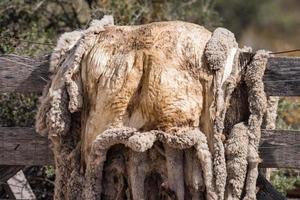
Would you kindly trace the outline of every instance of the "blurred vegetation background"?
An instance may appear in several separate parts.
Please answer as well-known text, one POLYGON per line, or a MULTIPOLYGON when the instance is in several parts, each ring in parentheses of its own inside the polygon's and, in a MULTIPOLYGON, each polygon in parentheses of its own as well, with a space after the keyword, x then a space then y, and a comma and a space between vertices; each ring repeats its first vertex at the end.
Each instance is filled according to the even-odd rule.
MULTIPOLYGON (((169 20, 183 20, 203 25, 211 30, 219 26, 226 27, 236 34, 240 46, 246 45, 256 49, 267 49, 273 51, 279 51, 292 49, 300 47, 299 35, 300 31, 300 0, 253 0, 249 1, 233 0, 0 0, 0 54, 14 54, 37 57, 51 52, 60 34, 77 29, 84 29, 92 19, 99 19, 105 14, 112 14, 115 19, 115 24, 130 25, 169 20)), ((0 94, 0 126, 33 126, 37 100, 36 94, 0 94)), ((52 199, 54 173, 53 166, 28 167, 25 171, 38 199, 52 199)), ((281 129, 300 129, 300 99, 290 97, 280 99, 278 112, 277 127, 281 129)), ((280 191, 284 193, 300 185, 300 176, 297 170, 276 170, 272 173, 271 181, 280 191)), ((0 186, 0 199, 5 196, 0 186)), ((297 56, 297 54, 291 54, 288 56, 297 56)))

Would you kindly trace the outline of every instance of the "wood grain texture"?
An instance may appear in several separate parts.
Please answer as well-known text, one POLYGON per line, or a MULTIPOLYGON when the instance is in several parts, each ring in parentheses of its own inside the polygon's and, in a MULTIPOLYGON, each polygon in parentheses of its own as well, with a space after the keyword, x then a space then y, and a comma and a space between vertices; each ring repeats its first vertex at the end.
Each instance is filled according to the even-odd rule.
POLYGON ((275 130, 262 130, 262 136, 260 150, 260 154, 263 160, 261 166, 268 168, 286 168, 284 167, 300 168, 300 135, 299 131, 275 130))
POLYGON ((45 56, 39 59, 35 59, 31 58, 14 55, 0 55, 0 92, 18 92, 23 93, 30 92, 41 93, 42 89, 43 89, 50 74, 48 71, 48 62, 49 56, 45 56))
MULTIPOLYGON (((50 73, 48 71, 49 64, 48 62, 49 56, 45 56, 39 59, 35 59, 13 55, 0 55, 0 92, 23 92, 21 93, 34 92, 41 93, 42 90, 49 78, 50 73)), ((300 96, 300 57, 274 57, 269 59, 264 78, 265 90, 269 96, 300 96)))
POLYGON ((7 183, 8 184, 11 195, 14 199, 25 199, 36 200, 36 197, 31 188, 28 181, 25 176, 25 175, 21 169, 20 171, 8 180, 7 183))
MULTIPOLYGON (((49 148, 49 142, 47 138, 39 136, 34 130, 33 128, 23 127, 0 127, 0 165, 46 165, 53 164, 53 156, 52 152, 49 148)), ((276 168, 300 168, 300 133, 296 131, 270 130, 263 130, 260 148, 260 155, 263 161, 259 167, 276 168)))
POLYGON ((268 60, 268 62, 264 77, 265 89, 266 93, 271 96, 300 96, 300 57, 273 57, 268 60))
POLYGON ((53 163, 53 159, 52 152, 49 148, 49 142, 47 138, 42 137, 36 133, 33 128, 23 127, 0 127, 0 165, 45 165, 53 163))

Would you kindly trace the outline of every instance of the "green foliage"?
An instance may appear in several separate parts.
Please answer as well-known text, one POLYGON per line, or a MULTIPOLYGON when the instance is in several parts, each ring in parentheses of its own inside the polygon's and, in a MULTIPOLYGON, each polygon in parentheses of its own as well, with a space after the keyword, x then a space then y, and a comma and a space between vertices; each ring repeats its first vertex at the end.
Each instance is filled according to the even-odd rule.
POLYGON ((237 35, 239 36, 246 27, 251 23, 256 20, 258 13, 259 10, 262 5, 266 4, 271 1, 269 0, 262 1, 260 0, 252 0, 248 1, 234 0, 216 0, 216 10, 219 12, 223 19, 222 21, 225 26, 226 27, 227 27, 237 35))
POLYGON ((288 98, 281 98, 279 102, 278 109, 277 125, 277 129, 288 129, 299 130, 300 128, 300 99, 295 97, 294 98, 290 97, 288 98))
POLYGON ((0 94, 0 125, 3 126, 33 126, 35 117, 36 110, 37 98, 35 94, 29 94, 25 95, 21 94, 0 94))
POLYGON ((279 31, 278 34, 290 34, 292 30, 293 31, 297 30, 296 27, 299 27, 300 23, 299 18, 299 6, 299 1, 295 0, 284 1, 280 0, 275 0, 271 1, 267 4, 263 4, 259 10, 258 14, 259 18, 259 20, 257 20, 257 25, 261 27, 272 27, 272 29, 279 31))
POLYGON ((54 166, 50 165, 52 166, 46 166, 44 167, 44 171, 46 175, 47 178, 53 178, 55 174, 55 170, 54 166))
POLYGON ((72 1, 66 3, 59 0, 47 0, 42 1, 38 0, 1 0, 0 5, 0 53, 13 53, 21 55, 37 56, 50 52, 54 45, 56 38, 59 33, 72 30, 80 27, 76 14, 72 9, 71 5, 72 1))
POLYGON ((39 24, 43 24, 43 19, 38 15, 33 6, 29 3, 20 0, 12 2, 7 0, 5 0, 0 3, 1 16, 0 21, 0 44, 1 42, 0 51, 2 53, 20 53, 24 55, 32 55, 44 52, 45 49, 49 50, 49 46, 35 45, 33 43, 21 42, 25 40, 44 43, 49 40, 49 35, 45 31, 45 29, 39 29, 39 24))
POLYGON ((102 0, 98 0, 96 6, 96 7, 105 13, 113 15, 117 24, 142 24, 157 21, 182 20, 197 23, 205 26, 209 28, 213 28, 220 25, 220 18, 218 14, 214 8, 215 4, 215 0, 172 0, 174 1, 166 0, 142 0, 138 1, 132 0, 114 0, 110 1, 102 0))
POLYGON ((286 191, 294 189, 297 185, 299 188, 300 184, 300 177, 299 172, 298 172, 294 170, 289 170, 281 169, 273 172, 272 171, 271 178, 271 182, 274 187, 280 192, 286 195, 286 191))
POLYGON ((88 22, 93 18, 100 18, 105 14, 111 14, 115 17, 116 24, 124 25, 125 24, 138 24, 147 23, 155 21, 174 20, 183 20, 205 25, 206 27, 213 28, 220 25, 220 18, 218 14, 215 10, 215 0, 157 0, 109 0, 80 0, 76 1, 68 0, 11 0, 1 0, 0 5, 0 53, 13 53, 23 55, 35 56, 51 52, 56 40, 60 33, 80 28, 85 28, 88 22))

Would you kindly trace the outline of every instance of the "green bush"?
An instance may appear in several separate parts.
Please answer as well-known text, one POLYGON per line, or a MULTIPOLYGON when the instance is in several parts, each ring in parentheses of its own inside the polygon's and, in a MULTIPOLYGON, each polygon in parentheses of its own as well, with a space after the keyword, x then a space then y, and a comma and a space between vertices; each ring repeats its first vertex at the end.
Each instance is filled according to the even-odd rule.
POLYGON ((299 188, 300 184, 300 178, 299 171, 296 170, 280 169, 272 172, 271 177, 271 182, 274 187, 280 192, 286 195, 287 191, 290 190, 294 189, 297 185, 299 188))

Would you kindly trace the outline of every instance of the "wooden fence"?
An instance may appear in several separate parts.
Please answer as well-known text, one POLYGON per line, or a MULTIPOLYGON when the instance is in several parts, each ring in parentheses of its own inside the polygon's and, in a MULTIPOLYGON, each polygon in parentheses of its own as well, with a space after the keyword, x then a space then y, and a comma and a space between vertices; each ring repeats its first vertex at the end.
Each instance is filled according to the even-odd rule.
MULTIPOLYGON (((0 127, 0 165, 11 165, 12 167, 28 165, 46 165, 53 164, 53 156, 49 146, 49 142, 47 138, 39 136, 32 127, 0 127)), ((36 59, 14 55, 2 55, 0 58, 0 93, 9 93, 13 92, 26 93, 34 93, 41 94, 43 88, 49 78, 48 67, 48 55, 42 58, 36 59)), ((263 130, 260 146, 260 155, 263 161, 259 166, 265 168, 300 168, 300 132, 296 131, 280 130, 263 130)), ((268 96, 300 96, 300 58, 296 57, 275 57, 269 59, 264 77, 265 90, 268 96)))
MULTIPOLYGON (((0 127, 0 165, 46 165, 53 164, 53 158, 51 150, 47 147, 49 142, 47 138, 39 136, 32 127, 0 127)), ((16 92, 27 93, 32 92, 40 94, 49 77, 48 66, 48 56, 39 59, 35 59, 13 55, 4 55, 0 57, 0 93, 11 92, 16 92)), ((263 130, 260 148, 260 155, 263 160, 261 167, 274 168, 300 168, 300 132, 283 130, 263 130)), ((264 78, 265 90, 269 96, 300 96, 300 58, 294 57, 275 57, 269 59, 264 78)))

